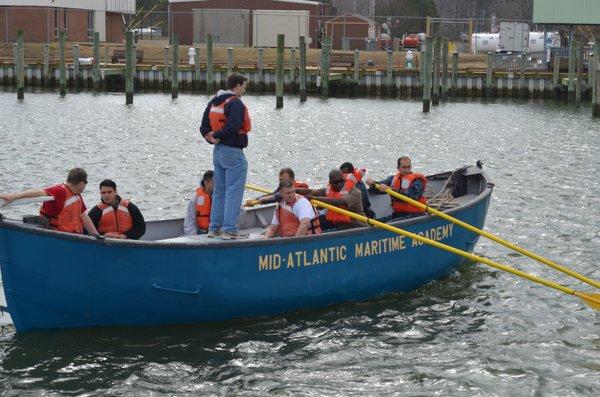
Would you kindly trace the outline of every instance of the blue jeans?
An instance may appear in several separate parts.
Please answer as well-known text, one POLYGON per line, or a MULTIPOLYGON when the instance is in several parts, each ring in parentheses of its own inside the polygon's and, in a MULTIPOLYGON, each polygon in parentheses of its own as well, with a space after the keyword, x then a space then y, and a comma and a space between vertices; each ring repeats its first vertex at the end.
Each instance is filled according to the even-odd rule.
POLYGON ((214 182, 209 230, 214 231, 222 230, 233 233, 237 232, 237 224, 244 191, 247 172, 247 161, 242 149, 220 144, 216 144, 213 150, 214 182))

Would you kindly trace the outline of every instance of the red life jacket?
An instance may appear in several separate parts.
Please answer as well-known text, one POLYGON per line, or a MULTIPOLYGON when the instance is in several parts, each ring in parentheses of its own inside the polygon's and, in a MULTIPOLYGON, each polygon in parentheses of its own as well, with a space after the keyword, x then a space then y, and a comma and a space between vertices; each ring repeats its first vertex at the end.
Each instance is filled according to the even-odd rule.
MULTIPOLYGON (((393 190, 406 193, 414 180, 419 179, 422 181, 424 190, 427 184, 427 180, 424 175, 417 173, 411 173, 403 177, 402 178, 398 172, 393 179, 392 186, 393 190)), ((394 212, 409 213, 423 213, 425 211, 417 207, 392 197, 392 204, 394 212)), ((422 196, 415 201, 418 201, 426 206, 427 202, 426 197, 422 196)))
POLYGON ((348 191, 353 187, 359 182, 362 180, 363 175, 359 170, 355 168, 352 173, 344 173, 344 177, 346 181, 345 184, 345 188, 348 188, 348 191))
POLYGON ((195 203, 196 213, 196 223, 199 229, 204 230, 208 230, 209 226, 212 201, 211 196, 205 191, 203 187, 198 187, 196 191, 196 199, 195 203))
POLYGON ((293 184, 293 187, 296 188, 309 188, 308 184, 304 182, 297 181, 295 180, 293 184))
MULTIPOLYGON (((280 229, 279 229, 281 237, 290 237, 295 236, 300 224, 300 221, 293 212, 293 205, 303 196, 296 194, 294 202, 290 205, 283 200, 279 202, 276 211, 280 229)), ((315 210, 315 217, 310 222, 310 226, 306 234, 320 234, 321 230, 318 215, 315 210)))
MULTIPOLYGON (((222 129, 226 125, 227 119, 225 112, 225 106, 235 99, 239 99, 241 101, 236 95, 232 95, 226 99, 221 103, 217 105, 211 105, 209 113, 209 119, 212 132, 216 132, 222 129)), ((242 101, 244 108, 244 114, 242 126, 238 133, 243 134, 247 134, 251 129, 251 120, 249 114, 248 109, 242 101)))
POLYGON ((83 204, 83 200, 80 194, 75 194, 70 190, 68 186, 63 184, 62 187, 66 193, 65 201, 62 209, 57 216, 53 217, 44 213, 43 206, 40 210, 40 215, 44 216, 49 219, 49 224, 52 230, 81 234, 83 230, 83 226, 81 218, 83 204))
POLYGON ((119 203, 116 210, 116 212, 112 205, 105 204, 103 201, 96 206, 103 212, 98 227, 98 232, 101 234, 105 234, 111 232, 121 233, 122 234, 132 229, 133 225, 132 219, 128 209, 129 201, 122 199, 119 203))
MULTIPOLYGON (((337 192, 332 189, 330 184, 328 183, 326 190, 326 197, 335 198, 342 198, 348 194, 350 190, 354 187, 354 182, 346 180, 344 187, 341 191, 337 192)), ((351 223, 351 219, 350 216, 336 212, 331 210, 327 210, 326 215, 326 220, 332 223, 351 223)), ((339 205, 338 207, 347 210, 349 208, 345 205, 339 205)))

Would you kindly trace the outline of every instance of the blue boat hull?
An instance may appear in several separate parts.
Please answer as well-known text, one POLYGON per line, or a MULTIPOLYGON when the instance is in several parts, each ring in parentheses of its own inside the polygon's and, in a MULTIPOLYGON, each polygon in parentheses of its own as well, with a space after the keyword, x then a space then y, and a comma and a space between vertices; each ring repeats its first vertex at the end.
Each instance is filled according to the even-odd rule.
MULTIPOLYGON (((41 230, 37 231, 0 221, 0 263, 8 309, 18 331, 36 328, 55 328, 122 325, 146 325, 192 323, 277 314, 304 308, 313 308, 346 301, 364 300, 386 293, 411 291, 454 270, 461 262, 461 257, 376 228, 365 228, 309 238, 278 239, 215 245, 190 246, 159 244, 118 244, 41 230)), ((396 224, 414 233, 418 233, 465 251, 473 251, 478 236, 437 217, 425 216, 396 224)), ((491 195, 491 186, 470 203, 449 213, 477 227, 483 227, 491 195)))

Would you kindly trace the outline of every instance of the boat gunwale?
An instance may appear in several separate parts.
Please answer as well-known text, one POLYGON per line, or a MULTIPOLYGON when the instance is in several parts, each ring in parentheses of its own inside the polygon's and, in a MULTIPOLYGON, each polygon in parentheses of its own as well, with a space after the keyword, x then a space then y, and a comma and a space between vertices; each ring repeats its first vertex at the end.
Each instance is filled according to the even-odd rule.
MULTIPOLYGON (((2 219, 0 223, 0 228, 15 230, 27 233, 47 236, 64 240, 68 240, 91 244, 130 248, 183 249, 227 249, 236 247, 289 245, 301 242, 309 242, 370 233, 374 227, 365 225, 361 227, 335 231, 319 234, 285 238, 263 239, 224 240, 217 242, 169 242, 158 240, 153 241, 143 240, 100 239, 87 235, 75 234, 28 226, 20 222, 2 219)), ((471 208, 491 196, 494 186, 485 171, 481 170, 479 174, 482 176, 485 187, 482 192, 476 195, 474 199, 464 204, 443 212, 448 215, 471 208)), ((387 223, 391 226, 398 227, 407 227, 419 223, 423 223, 425 219, 434 217, 443 219, 430 214, 425 214, 420 216, 387 223)))

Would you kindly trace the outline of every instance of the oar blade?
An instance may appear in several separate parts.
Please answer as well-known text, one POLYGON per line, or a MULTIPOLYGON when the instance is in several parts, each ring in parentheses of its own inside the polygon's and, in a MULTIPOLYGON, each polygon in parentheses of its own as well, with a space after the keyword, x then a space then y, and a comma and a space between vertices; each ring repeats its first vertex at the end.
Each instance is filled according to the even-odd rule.
POLYGON ((579 297, 590 307, 596 310, 600 311, 600 294, 598 293, 588 293, 578 292, 577 295, 579 297))

